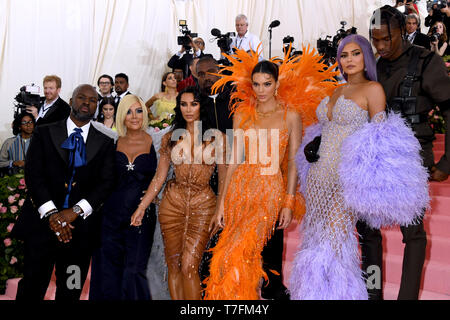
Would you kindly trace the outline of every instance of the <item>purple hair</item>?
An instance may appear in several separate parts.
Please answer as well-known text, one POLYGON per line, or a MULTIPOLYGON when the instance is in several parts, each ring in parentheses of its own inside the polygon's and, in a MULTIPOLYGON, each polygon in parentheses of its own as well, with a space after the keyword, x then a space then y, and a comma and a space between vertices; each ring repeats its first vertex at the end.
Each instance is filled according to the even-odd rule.
POLYGON ((338 48, 337 53, 337 59, 338 65, 342 75, 344 76, 345 80, 348 80, 348 75, 344 74, 341 63, 340 58, 342 52, 345 46, 349 43, 355 43, 360 46, 362 50, 364 58, 365 70, 365 74, 366 78, 373 81, 377 81, 376 62, 372 47, 369 41, 365 37, 356 34, 352 34, 344 38, 341 42, 338 48))

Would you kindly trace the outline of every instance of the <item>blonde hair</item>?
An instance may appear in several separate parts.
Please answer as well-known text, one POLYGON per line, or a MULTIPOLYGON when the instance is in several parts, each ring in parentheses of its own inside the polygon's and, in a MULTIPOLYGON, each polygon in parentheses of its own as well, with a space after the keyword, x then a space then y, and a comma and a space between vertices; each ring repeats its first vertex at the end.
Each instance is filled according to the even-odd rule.
POLYGON ((137 102, 139 103, 142 108, 143 112, 143 117, 142 130, 146 130, 148 126, 148 112, 145 104, 142 99, 135 95, 130 94, 124 96, 121 100, 119 104, 117 109, 116 120, 116 127, 119 137, 124 137, 127 133, 127 129, 124 123, 127 113, 131 106, 137 102))

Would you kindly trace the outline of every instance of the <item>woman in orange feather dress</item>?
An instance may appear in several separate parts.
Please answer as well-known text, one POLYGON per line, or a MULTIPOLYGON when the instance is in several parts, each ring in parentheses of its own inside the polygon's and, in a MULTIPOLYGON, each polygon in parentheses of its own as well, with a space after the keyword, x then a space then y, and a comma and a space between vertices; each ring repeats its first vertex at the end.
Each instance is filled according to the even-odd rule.
POLYGON ((290 60, 286 59, 280 67, 270 61, 262 61, 258 63, 258 55, 253 52, 249 54, 239 49, 234 56, 229 56, 232 66, 223 68, 221 72, 230 70, 232 75, 225 76, 214 85, 216 90, 229 81, 234 81, 237 89, 231 98, 238 102, 232 106, 234 135, 232 161, 228 168, 224 187, 226 191, 218 201, 217 211, 210 226, 213 235, 218 229, 224 228, 214 249, 210 267, 210 276, 206 280, 205 299, 222 300, 259 300, 259 287, 263 277, 267 277, 262 268, 261 252, 274 230, 278 219, 280 229, 288 228, 293 214, 298 216, 305 212, 297 187, 297 174, 294 159, 302 138, 302 125, 314 122, 313 104, 317 105, 319 99, 336 85, 333 81, 323 82, 332 78, 332 72, 326 70, 314 54, 308 51, 304 56, 305 62, 299 63, 299 57, 290 60), (298 77, 299 70, 303 70, 306 77, 298 77), (238 159, 244 159, 240 164, 238 159))

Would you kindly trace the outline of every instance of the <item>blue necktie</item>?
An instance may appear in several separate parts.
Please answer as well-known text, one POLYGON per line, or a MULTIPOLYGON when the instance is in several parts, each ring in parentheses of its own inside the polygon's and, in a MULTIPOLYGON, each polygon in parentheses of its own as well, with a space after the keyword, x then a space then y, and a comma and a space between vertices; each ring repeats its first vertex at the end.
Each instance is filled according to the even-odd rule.
POLYGON ((66 195, 64 204, 63 208, 68 208, 69 206, 68 201, 69 203, 69 198, 75 173, 75 169, 86 165, 86 153, 85 144, 82 135, 81 136, 82 129, 78 128, 75 128, 73 133, 65 140, 61 146, 64 149, 68 149, 70 153, 69 154, 69 166, 72 170, 72 175, 68 185, 67 195, 66 195))

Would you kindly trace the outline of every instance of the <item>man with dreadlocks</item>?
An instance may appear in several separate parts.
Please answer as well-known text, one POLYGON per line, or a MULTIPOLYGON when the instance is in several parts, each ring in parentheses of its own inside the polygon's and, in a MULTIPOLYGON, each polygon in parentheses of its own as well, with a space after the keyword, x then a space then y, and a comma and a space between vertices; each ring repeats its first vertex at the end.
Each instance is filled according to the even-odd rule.
MULTIPOLYGON (((376 10, 373 15, 370 22, 370 38, 380 57, 377 64, 377 76, 384 89, 388 106, 387 109, 401 114, 404 119, 409 123, 421 145, 421 153, 423 164, 429 170, 431 181, 443 181, 447 179, 450 172, 450 139, 447 131, 445 138, 445 153, 436 165, 432 151, 434 134, 427 121, 427 115, 436 105, 440 106, 447 125, 450 120, 450 78, 447 74, 445 65, 440 57, 424 48, 410 44, 405 36, 405 19, 403 14, 393 7, 387 5, 376 10)), ((419 291, 427 241, 422 219, 416 224, 400 227, 405 245, 403 263, 402 275, 398 299, 418 299, 419 291)), ((382 251, 381 234, 378 229, 371 229, 363 222, 359 220, 357 227, 361 242, 363 261, 363 270, 367 271, 370 266, 377 265, 381 271, 382 261, 382 251)), ((371 299, 382 299, 382 287, 368 290, 371 299)))

